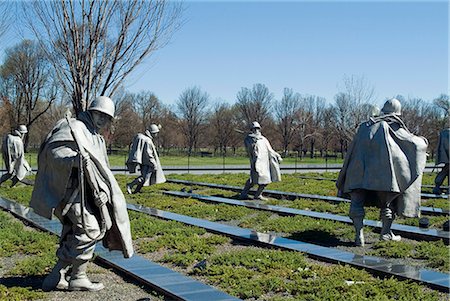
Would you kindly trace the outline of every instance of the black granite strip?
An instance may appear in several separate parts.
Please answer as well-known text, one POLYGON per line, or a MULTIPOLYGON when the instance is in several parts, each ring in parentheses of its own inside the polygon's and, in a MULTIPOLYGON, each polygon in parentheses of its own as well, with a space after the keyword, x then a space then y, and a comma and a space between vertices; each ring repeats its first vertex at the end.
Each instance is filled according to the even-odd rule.
MULTIPOLYGON (((242 206, 255 209, 268 211, 283 215, 298 215, 321 219, 325 219, 339 222, 343 222, 349 224, 353 224, 349 217, 327 213, 316 212, 314 211, 297 209, 271 205, 262 204, 255 201, 241 201, 227 198, 203 195, 192 193, 173 191, 166 191, 165 194, 181 197, 189 197, 209 202, 222 203, 233 205, 242 206)), ((442 239, 446 243, 448 244, 450 240, 450 232, 436 229, 428 229, 405 225, 397 224, 392 224, 391 229, 406 237, 429 241, 442 239)), ((365 218, 364 223, 365 226, 381 229, 382 225, 380 221, 366 220, 365 218)))
MULTIPOLYGON (((240 300, 203 283, 159 265, 139 255, 135 255, 127 259, 125 259, 120 251, 110 251, 104 248, 101 243, 97 243, 95 252, 97 256, 96 259, 101 261, 123 272, 129 276, 176 300, 197 301, 209 301, 213 300, 226 301, 236 301, 240 300)), ((42 230, 48 231, 59 236, 62 227, 59 221, 55 219, 51 220, 44 218, 34 213, 32 209, 26 207, 19 204, 0 197, 0 206, 17 216, 26 220, 42 230)))
MULTIPOLYGON (((274 190, 264 190, 264 194, 275 198, 279 198, 283 199, 292 200, 299 198, 314 199, 326 201, 336 203, 346 202, 350 202, 350 200, 345 198, 330 196, 325 196, 313 194, 306 194, 290 192, 286 192, 274 190)), ((238 192, 242 191, 243 187, 237 186, 225 185, 212 183, 198 182, 183 180, 172 179, 168 179, 167 182, 179 184, 203 186, 212 188, 235 191, 238 192)), ((438 208, 421 206, 420 209, 422 214, 439 215, 449 215, 449 210, 438 208)), ((251 190, 250 193, 254 194, 255 190, 251 190)))
POLYGON ((227 225, 187 216, 134 204, 128 204, 128 209, 164 219, 168 220, 177 221, 188 225, 201 227, 211 232, 219 234, 226 235, 239 240, 250 241, 257 244, 290 250, 304 252, 309 256, 320 260, 333 263, 346 264, 365 269, 379 275, 387 277, 392 276, 402 279, 407 279, 415 281, 446 292, 450 291, 450 274, 420 268, 408 265, 397 264, 385 259, 372 256, 363 256, 340 250, 316 245, 296 240, 289 239, 266 233, 262 233, 249 229, 232 226, 227 225))

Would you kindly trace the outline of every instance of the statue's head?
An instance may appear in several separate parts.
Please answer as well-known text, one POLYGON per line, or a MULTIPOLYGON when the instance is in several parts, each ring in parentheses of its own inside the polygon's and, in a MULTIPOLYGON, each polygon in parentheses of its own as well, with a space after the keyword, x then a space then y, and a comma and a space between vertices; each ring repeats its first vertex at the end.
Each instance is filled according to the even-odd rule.
POLYGON ((103 96, 99 96, 91 102, 87 110, 91 113, 94 124, 97 128, 102 128, 110 121, 114 118, 115 106, 113 102, 109 97, 103 96))
POLYGON ((383 115, 394 114, 398 116, 402 115, 401 114, 401 104, 399 100, 395 98, 393 98, 386 101, 381 110, 381 112, 383 115))
POLYGON ((28 130, 26 126, 22 124, 23 125, 19 125, 16 129, 17 130, 15 130, 18 135, 22 138, 24 137, 27 132, 28 134, 28 130))
POLYGON ((159 133, 160 129, 160 125, 152 124, 151 124, 148 129, 149 132, 154 136, 155 136, 159 133))
POLYGON ((28 133, 27 127, 24 125, 19 125, 17 129, 21 134, 25 134, 28 133))
POLYGON ((261 130, 261 126, 260 126, 259 122, 255 121, 251 124, 250 128, 252 132, 260 131, 261 130))
POLYGON ((109 97, 103 96, 99 96, 91 102, 88 108, 88 111, 95 111, 103 113, 107 115, 111 118, 114 118, 115 110, 115 106, 113 102, 109 97))

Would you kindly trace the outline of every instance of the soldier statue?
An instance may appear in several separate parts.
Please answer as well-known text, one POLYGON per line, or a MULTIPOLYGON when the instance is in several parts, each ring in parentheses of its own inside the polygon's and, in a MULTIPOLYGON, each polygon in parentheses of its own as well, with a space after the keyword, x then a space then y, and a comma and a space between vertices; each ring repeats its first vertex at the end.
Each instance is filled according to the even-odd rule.
POLYGON ((250 161, 250 177, 247 181, 244 188, 239 197, 241 199, 248 199, 248 194, 250 190, 254 185, 259 185, 253 199, 262 200, 268 200, 262 194, 263 190, 269 183, 281 181, 281 174, 279 165, 282 161, 280 154, 273 150, 269 142, 261 133, 261 127, 258 122, 254 121, 251 125, 249 134, 245 137, 244 142, 250 161))
POLYGON ((56 253, 58 260, 50 274, 44 279, 43 290, 48 291, 55 289, 97 291, 104 288, 102 283, 91 282, 86 273, 88 263, 93 257, 95 245, 98 241, 102 241, 103 245, 110 250, 120 250, 125 258, 131 257, 133 253, 130 225, 125 198, 109 167, 104 137, 98 132, 103 128, 114 118, 115 107, 110 97, 100 96, 91 102, 87 110, 80 113, 77 118, 70 118, 69 114, 57 123, 41 145, 38 156, 38 170, 35 185, 30 203, 35 212, 47 218, 51 218, 53 213, 61 222, 63 226, 58 249, 56 253), (67 275, 71 267, 71 276, 67 275))
POLYGON ((6 136, 3 141, 2 148, 2 153, 3 159, 5 163, 6 169, 6 173, 1 176, 0 181, 0 185, 9 179, 13 180, 12 181, 11 187, 15 186, 19 181, 23 183, 28 185, 32 185, 32 182, 25 179, 25 177, 31 170, 30 164, 26 161, 25 156, 23 140, 28 131, 26 125, 21 125, 11 133, 6 136))
POLYGON ((356 231, 355 240, 355 245, 364 247, 363 221, 365 214, 364 205, 375 201, 380 207, 380 216, 382 223, 380 239, 398 241, 402 238, 391 231, 391 227, 396 215, 408 217, 418 217, 420 213, 420 196, 422 176, 426 161, 426 152, 428 141, 423 137, 413 135, 407 128, 401 118, 401 103, 394 98, 386 101, 381 111, 381 115, 361 124, 349 148, 337 181, 338 195, 349 193, 351 197, 351 202, 349 215, 353 222, 356 231))
POLYGON ((130 183, 128 183, 126 187, 129 194, 135 193, 139 193, 143 186, 147 186, 166 182, 166 180, 153 139, 159 134, 160 127, 155 124, 151 124, 149 128, 145 132, 145 134, 138 133, 133 139, 126 164, 130 173, 135 173, 138 166, 139 166, 141 175, 136 178, 130 183), (136 187, 133 192, 134 185, 136 187))

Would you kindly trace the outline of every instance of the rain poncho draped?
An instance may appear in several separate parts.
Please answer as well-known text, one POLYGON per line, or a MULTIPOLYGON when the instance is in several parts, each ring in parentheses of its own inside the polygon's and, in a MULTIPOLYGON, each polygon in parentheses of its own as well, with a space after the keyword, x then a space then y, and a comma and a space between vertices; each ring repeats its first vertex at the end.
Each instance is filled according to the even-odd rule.
POLYGON ((13 176, 17 177, 18 180, 22 180, 31 170, 31 168, 25 158, 24 147, 23 142, 18 133, 12 133, 14 134, 9 134, 4 138, 2 146, 2 154, 5 164, 7 172, 13 176))
POLYGON ((152 138, 146 135, 139 133, 133 139, 130 149, 128 158, 126 164, 130 173, 135 173, 138 165, 147 165, 151 167, 152 173, 151 177, 146 178, 143 186, 148 186, 153 184, 157 184, 166 182, 166 180, 159 158, 157 151, 152 138))
POLYGON ((276 182, 281 181, 281 176, 279 162, 280 155, 273 150, 268 140, 264 136, 259 133, 255 134, 251 133, 243 140, 249 156, 251 169, 250 174, 250 179, 253 184, 268 184, 272 182, 276 182))
MULTIPOLYGON (((99 188, 109 196, 108 208, 113 224, 103 239, 103 245, 111 250, 120 250, 126 258, 133 256, 133 251, 129 220, 125 198, 109 167, 105 143, 103 137, 95 131, 89 112, 84 112, 76 119, 71 118, 70 123, 73 130, 73 135, 66 119, 60 120, 49 134, 41 145, 38 157, 38 171, 30 204, 36 213, 51 219, 53 210, 63 201, 67 198, 66 192, 69 181, 74 171, 78 171, 79 161, 78 148, 74 136, 79 144, 83 146, 92 161, 92 168, 99 188)), ((86 179, 84 185, 88 185, 86 179)))
POLYGON ((361 124, 350 146, 336 184, 337 188, 342 192, 347 193, 357 189, 394 192, 400 193, 397 199, 397 214, 409 217, 414 217, 419 215, 421 184, 422 176, 426 161, 426 151, 428 143, 425 138, 413 135, 406 127, 401 119, 397 116, 390 114, 371 119, 361 124))

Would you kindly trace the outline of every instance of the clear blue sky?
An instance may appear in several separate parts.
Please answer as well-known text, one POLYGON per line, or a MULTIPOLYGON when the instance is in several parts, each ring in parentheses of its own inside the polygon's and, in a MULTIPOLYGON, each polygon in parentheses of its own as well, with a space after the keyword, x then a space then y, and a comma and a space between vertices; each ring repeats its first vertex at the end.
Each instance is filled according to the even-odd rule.
POLYGON ((212 101, 222 100, 234 104, 237 92, 243 87, 251 87, 256 83, 265 84, 277 99, 281 99, 283 88, 288 87, 299 93, 325 97, 329 102, 333 102, 334 96, 342 85, 344 75, 363 76, 375 89, 378 105, 386 98, 399 94, 431 100, 442 93, 448 93, 449 46, 448 33, 449 4, 446 0, 436 1, 319 1, 289 1, 285 2, 265 1, 187 1, 184 14, 185 24, 173 37, 170 44, 156 53, 151 59, 128 79, 126 89, 133 92, 144 90, 153 91, 165 104, 174 104, 183 90, 194 85, 199 87, 210 95, 212 101))

